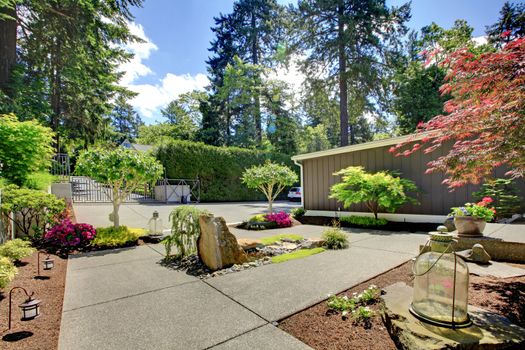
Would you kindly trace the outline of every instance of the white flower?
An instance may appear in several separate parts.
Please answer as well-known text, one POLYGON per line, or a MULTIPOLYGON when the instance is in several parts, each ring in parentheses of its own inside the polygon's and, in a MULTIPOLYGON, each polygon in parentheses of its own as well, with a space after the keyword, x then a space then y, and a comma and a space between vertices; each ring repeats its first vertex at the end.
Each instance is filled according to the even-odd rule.
POLYGON ((348 298, 345 294, 342 298, 346 301, 348 300, 348 298))

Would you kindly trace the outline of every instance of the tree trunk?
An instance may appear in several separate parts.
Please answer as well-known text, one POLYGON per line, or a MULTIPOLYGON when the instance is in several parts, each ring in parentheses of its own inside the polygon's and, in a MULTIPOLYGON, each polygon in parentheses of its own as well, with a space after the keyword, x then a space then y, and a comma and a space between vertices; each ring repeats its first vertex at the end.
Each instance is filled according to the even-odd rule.
POLYGON ((120 204, 119 202, 114 200, 113 205, 113 226, 116 228, 118 228, 120 224, 119 215, 119 210, 120 204))
MULTIPOLYGON (((254 116, 256 136, 256 142, 259 147, 262 143, 262 127, 261 110, 260 95, 258 91, 256 91, 254 97, 254 116)), ((257 35, 256 20, 255 13, 252 11, 251 20, 252 39, 251 48, 252 64, 257 65, 259 64, 258 57, 258 51, 257 42, 258 38, 257 35)))
POLYGON ((273 212, 273 200, 271 199, 269 199, 268 208, 269 214, 272 214, 273 212))
POLYGON ((339 95, 340 123, 340 145, 344 146, 348 145, 348 105, 347 107, 348 99, 348 89, 346 71, 346 60, 344 36, 344 25, 343 20, 344 10, 343 5, 341 2, 338 7, 338 44, 339 66, 339 95))
POLYGON ((60 43, 57 43, 51 55, 52 68, 53 70, 51 85, 51 92, 52 92, 50 97, 52 110, 53 110, 51 118, 51 129, 55 132, 56 152, 59 153, 60 151, 60 138, 58 129, 60 124, 61 112, 61 98, 60 94, 61 90, 61 76, 60 71, 61 67, 60 60, 60 43))
POLYGON ((16 63, 16 34, 17 28, 16 15, 16 11, 13 4, 13 8, 0 8, 0 13, 7 15, 14 19, 4 19, 0 20, 0 88, 6 95, 10 95, 8 87, 8 83, 14 66, 16 63))

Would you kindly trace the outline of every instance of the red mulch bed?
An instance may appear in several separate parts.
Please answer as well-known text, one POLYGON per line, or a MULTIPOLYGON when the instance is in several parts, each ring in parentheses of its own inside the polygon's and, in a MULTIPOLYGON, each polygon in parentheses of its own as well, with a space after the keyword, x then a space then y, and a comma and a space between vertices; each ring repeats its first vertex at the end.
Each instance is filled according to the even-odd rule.
MULTIPOLYGON (((315 349, 352 349, 359 350, 369 349, 386 350, 397 349, 384 326, 379 313, 379 305, 372 305, 371 309, 377 313, 366 328, 361 324, 354 324, 351 319, 343 320, 340 314, 331 312, 326 305, 326 302, 321 302, 282 321, 278 327, 315 349)), ((478 306, 488 310, 502 314, 518 325, 525 327, 525 277, 501 279, 474 276, 470 275, 469 304, 478 306)), ((412 286, 411 261, 368 281, 339 294, 351 297, 353 292, 359 293, 366 289, 371 283, 383 288, 397 282, 404 282, 412 286)))
MULTIPOLYGON (((41 275, 51 277, 47 279, 33 279, 37 274, 37 253, 22 260, 22 266, 18 266, 18 273, 15 278, 5 289, 0 291, 0 338, 0 349, 13 350, 35 349, 48 350, 57 349, 60 327, 67 263, 67 259, 63 259, 57 256, 51 255, 54 260, 54 268, 50 270, 41 270, 41 275), (20 290, 15 290, 13 294, 12 315, 12 325, 11 330, 7 332, 8 320, 9 289, 16 286, 25 288, 29 293, 34 292, 34 298, 41 300, 39 317, 30 321, 21 321, 21 312, 18 305, 26 300, 25 294, 20 290), (11 333, 18 335, 31 335, 23 339, 15 341, 9 341, 3 340, 6 335, 11 333)), ((41 259, 45 258, 46 254, 41 254, 41 259)))

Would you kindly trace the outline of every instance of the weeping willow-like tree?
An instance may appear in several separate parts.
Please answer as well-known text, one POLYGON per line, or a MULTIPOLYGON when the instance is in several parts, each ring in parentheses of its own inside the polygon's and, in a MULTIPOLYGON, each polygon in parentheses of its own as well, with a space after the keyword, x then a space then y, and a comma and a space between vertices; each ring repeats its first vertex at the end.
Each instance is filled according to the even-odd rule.
POLYGON ((184 257, 192 254, 197 251, 197 240, 200 234, 199 216, 208 214, 208 211, 191 206, 179 206, 170 213, 169 220, 172 222, 171 235, 165 238, 162 242, 165 246, 166 252, 166 258, 170 257, 173 246, 177 247, 177 256, 184 257))

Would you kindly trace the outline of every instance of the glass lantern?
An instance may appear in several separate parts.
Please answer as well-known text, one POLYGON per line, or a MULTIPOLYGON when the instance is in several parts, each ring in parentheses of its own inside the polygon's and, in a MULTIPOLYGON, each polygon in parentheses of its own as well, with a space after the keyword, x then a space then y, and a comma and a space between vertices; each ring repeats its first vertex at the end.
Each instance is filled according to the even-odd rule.
POLYGON ((413 266, 414 280, 414 289, 413 300, 410 306, 410 312, 424 322, 443 327, 456 328, 468 327, 472 324, 467 313, 468 300, 469 273, 467 264, 454 252, 453 246, 455 241, 450 233, 431 232, 429 242, 430 250, 426 249, 416 259, 413 266))
POLYGON ((159 212, 155 211, 154 210, 152 218, 150 219, 148 223, 149 227, 149 236, 156 237, 162 236, 163 232, 163 225, 162 220, 159 216, 159 212))
POLYGON ((19 309, 20 308, 22 312, 22 316, 21 320, 25 321, 27 320, 31 320, 39 316, 40 314, 39 306, 41 302, 39 301, 41 300, 32 299, 30 296, 25 302, 19 305, 19 309))
POLYGON ((43 261, 43 269, 45 270, 49 270, 53 269, 54 265, 54 259, 50 258, 49 254, 43 261))

